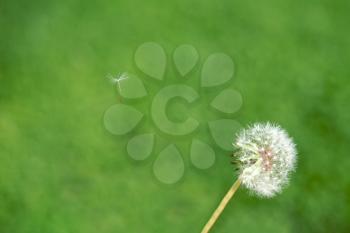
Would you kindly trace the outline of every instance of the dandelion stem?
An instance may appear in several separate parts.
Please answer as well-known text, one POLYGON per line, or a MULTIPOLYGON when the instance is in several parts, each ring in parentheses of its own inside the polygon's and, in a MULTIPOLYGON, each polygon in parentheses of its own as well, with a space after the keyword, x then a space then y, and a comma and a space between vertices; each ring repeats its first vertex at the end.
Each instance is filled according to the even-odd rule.
POLYGON ((208 233, 215 223, 221 214, 228 203, 235 193, 239 187, 241 183, 241 179, 239 177, 237 180, 231 187, 220 203, 219 205, 203 229, 201 233, 208 233))

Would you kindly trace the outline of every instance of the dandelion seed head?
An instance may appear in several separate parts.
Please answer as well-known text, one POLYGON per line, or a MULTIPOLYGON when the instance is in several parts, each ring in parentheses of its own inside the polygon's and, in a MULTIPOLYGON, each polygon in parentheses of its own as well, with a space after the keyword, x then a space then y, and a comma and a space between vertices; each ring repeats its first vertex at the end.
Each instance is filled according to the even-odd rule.
POLYGON ((237 162, 241 180, 243 185, 251 191, 256 194, 263 197, 272 197, 278 193, 280 193, 282 189, 288 182, 289 173, 294 170, 296 162, 296 152, 295 145, 292 140, 288 135, 280 126, 269 123, 257 123, 246 129, 244 129, 238 134, 234 145, 237 149, 237 151, 234 155, 237 162))

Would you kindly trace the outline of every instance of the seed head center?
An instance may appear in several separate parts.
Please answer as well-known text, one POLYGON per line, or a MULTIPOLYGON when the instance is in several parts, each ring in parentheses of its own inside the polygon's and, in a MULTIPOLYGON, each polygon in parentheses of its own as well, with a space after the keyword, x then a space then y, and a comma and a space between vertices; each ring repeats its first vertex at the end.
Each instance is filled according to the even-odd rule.
POLYGON ((272 167, 273 163, 272 165, 272 160, 273 156, 272 152, 270 148, 263 148, 259 150, 259 155, 261 156, 263 164, 263 166, 265 170, 266 171, 270 171, 272 167))

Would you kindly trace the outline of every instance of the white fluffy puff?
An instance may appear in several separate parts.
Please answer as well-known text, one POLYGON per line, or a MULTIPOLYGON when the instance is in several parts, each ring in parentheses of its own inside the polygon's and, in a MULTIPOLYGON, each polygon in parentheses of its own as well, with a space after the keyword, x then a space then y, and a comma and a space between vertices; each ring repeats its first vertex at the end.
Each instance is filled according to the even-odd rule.
POLYGON ((257 123, 246 129, 243 129, 237 136, 236 142, 233 144, 237 149, 234 155, 236 162, 239 166, 240 178, 244 186, 258 195, 264 197, 272 197, 281 191, 284 185, 288 183, 288 174, 295 169, 296 159, 296 149, 292 139, 288 135, 280 126, 269 123, 257 123))

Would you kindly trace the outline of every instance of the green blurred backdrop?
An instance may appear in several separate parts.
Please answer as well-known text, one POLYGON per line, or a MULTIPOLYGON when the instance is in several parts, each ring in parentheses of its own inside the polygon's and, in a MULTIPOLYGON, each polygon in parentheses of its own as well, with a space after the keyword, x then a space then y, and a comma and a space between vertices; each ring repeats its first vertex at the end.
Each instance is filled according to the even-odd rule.
MULTIPOLYGON (((228 157, 219 151, 216 164, 204 172, 191 166, 185 157, 186 167, 185 175, 179 184, 168 186, 159 183, 151 173, 155 156, 138 163, 126 156, 125 147, 128 138, 111 136, 103 127, 102 118, 104 111, 117 101, 115 90, 105 78, 106 74, 125 70, 136 71, 132 56, 137 46, 146 41, 154 41, 162 45, 169 57, 178 44, 189 43, 199 50, 201 63, 212 52, 225 52, 234 59, 236 70, 232 85, 243 94, 244 106, 234 117, 244 125, 256 121, 275 121, 284 126, 295 139, 299 153, 298 168, 285 192, 273 199, 260 199, 249 195, 245 189, 240 189, 217 223, 213 232, 350 232, 350 158, 349 151, 350 129, 350 71, 348 63, 350 59, 349 0, 311 1, 198 1, 136 1, 132 0, 70 1, 34 1, 0 0, 0 233, 45 233, 178 232, 199 232, 222 197, 235 179, 228 157)), ((170 68, 166 71, 171 75, 174 70, 170 68)))

